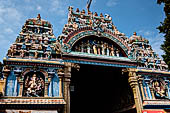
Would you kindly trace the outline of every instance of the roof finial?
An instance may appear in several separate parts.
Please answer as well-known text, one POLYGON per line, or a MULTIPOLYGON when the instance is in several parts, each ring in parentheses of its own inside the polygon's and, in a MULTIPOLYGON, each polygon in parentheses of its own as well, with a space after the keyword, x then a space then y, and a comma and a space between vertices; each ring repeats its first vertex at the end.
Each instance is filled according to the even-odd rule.
POLYGON ((89 8, 90 10, 90 7, 92 0, 88 0, 87 2, 87 6, 86 7, 88 12, 90 12, 89 8))
POLYGON ((135 36, 138 34, 135 32, 132 34, 135 36))
POLYGON ((41 20, 41 18, 40 14, 38 14, 37 19, 40 20, 41 20))

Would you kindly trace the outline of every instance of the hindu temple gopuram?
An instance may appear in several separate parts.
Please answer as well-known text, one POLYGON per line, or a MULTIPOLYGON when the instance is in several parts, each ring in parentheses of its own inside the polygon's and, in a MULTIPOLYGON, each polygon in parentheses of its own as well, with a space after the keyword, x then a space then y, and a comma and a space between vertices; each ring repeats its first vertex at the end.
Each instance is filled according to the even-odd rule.
POLYGON ((76 9, 69 7, 68 10, 68 22, 64 25, 62 33, 58 36, 54 36, 53 31, 53 27, 51 23, 41 18, 40 14, 38 14, 37 18, 28 19, 24 24, 14 43, 12 44, 7 52, 6 56, 3 60, 3 64, 0 64, 0 113, 167 113, 170 108, 170 73, 166 64, 154 51, 146 38, 140 36, 139 37, 135 31, 132 36, 128 37, 123 33, 121 33, 113 23, 111 15, 105 15, 94 12, 76 9))

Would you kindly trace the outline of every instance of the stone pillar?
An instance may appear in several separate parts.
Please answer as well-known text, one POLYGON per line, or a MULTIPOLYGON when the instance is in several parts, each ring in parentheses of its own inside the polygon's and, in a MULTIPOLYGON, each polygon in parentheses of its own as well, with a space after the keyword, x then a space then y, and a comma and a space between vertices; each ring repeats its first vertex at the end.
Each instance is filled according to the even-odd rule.
POLYGON ((44 95, 44 97, 48 97, 48 82, 45 82, 44 95))
POLYGON ((4 76, 3 80, 0 80, 1 84, 0 85, 3 85, 1 86, 2 90, 1 88, 2 94, 4 97, 5 95, 6 84, 7 76, 9 75, 4 75, 4 76))
POLYGON ((137 78, 136 73, 136 69, 130 68, 128 69, 129 73, 129 79, 128 80, 133 92, 134 96, 135 104, 137 112, 138 113, 142 113, 142 109, 143 109, 141 97, 139 87, 137 78))
POLYGON ((70 86, 71 72, 71 63, 65 63, 64 74, 64 98, 66 102, 66 105, 64 107, 64 113, 70 113, 70 86))
POLYGON ((138 79, 141 91, 142 95, 142 99, 145 100, 146 99, 144 93, 143 80, 144 80, 140 74, 138 78, 138 79))
POLYGON ((59 97, 63 97, 63 86, 62 81, 63 83, 64 70, 62 69, 58 69, 57 73, 59 77, 59 97))
POLYGON ((10 73, 10 71, 9 66, 4 66, 4 68, 3 72, 4 78, 2 82, 3 82, 3 84, 2 88, 3 92, 2 92, 4 96, 5 94, 6 84, 7 78, 10 73))
POLYGON ((155 98, 153 87, 150 87, 151 95, 152 95, 152 99, 156 99, 155 98))
POLYGON ((22 97, 23 87, 23 81, 20 81, 20 84, 19 95, 17 96, 22 97))

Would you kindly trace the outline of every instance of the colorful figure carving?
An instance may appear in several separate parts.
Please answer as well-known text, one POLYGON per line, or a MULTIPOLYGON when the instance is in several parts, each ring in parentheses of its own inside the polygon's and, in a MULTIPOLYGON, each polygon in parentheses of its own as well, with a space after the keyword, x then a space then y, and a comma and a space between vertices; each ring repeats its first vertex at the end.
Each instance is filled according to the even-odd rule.
POLYGON ((166 98, 166 87, 165 83, 162 82, 164 81, 159 81, 157 80, 153 82, 152 85, 155 92, 155 97, 158 98, 166 98))
POLYGON ((20 57, 22 57, 23 58, 25 54, 25 52, 26 51, 22 50, 20 52, 20 57))
POLYGON ((113 44, 110 48, 110 56, 115 56, 114 53, 114 48, 113 44))
POLYGON ((93 46, 93 53, 96 54, 97 54, 97 49, 95 43, 93 46))
POLYGON ((97 47, 97 52, 100 56, 101 52, 101 46, 99 41, 98 40, 97 47))
POLYGON ((106 44, 106 55, 109 56, 110 54, 110 52, 108 44, 106 44))
POLYGON ((33 76, 27 76, 26 80, 25 81, 25 96, 32 97, 36 97, 43 96, 44 84, 44 80, 39 76, 38 78, 36 74, 31 75, 33 76))
POLYGON ((34 57, 37 59, 38 57, 38 52, 36 50, 35 53, 34 57))
POLYGON ((119 51, 120 50, 116 49, 116 56, 119 57, 120 55, 119 56, 119 51))
POLYGON ((101 48, 102 50, 101 51, 102 55, 105 55, 105 46, 102 40, 101 43, 101 48))
POLYGON ((90 46, 89 39, 87 42, 87 53, 91 54, 90 53, 91 49, 90 46))

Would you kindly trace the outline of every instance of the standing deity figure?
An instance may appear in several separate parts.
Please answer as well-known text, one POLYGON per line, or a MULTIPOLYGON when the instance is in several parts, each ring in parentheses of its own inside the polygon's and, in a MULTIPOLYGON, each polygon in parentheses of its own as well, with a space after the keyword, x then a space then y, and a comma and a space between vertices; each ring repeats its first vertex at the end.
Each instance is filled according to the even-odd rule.
POLYGON ((90 49, 91 51, 89 39, 87 42, 87 53, 90 54, 90 49))
POLYGON ((97 47, 97 52, 100 56, 101 52, 101 46, 99 41, 98 40, 97 47))
POLYGON ((84 52, 84 45, 82 41, 80 46, 81 52, 84 52))
POLYGON ((110 55, 109 46, 110 45, 106 44, 106 55, 109 56, 110 55))
POLYGON ((97 54, 97 49, 95 43, 93 46, 93 53, 96 54, 97 54))
POLYGON ((120 55, 119 56, 119 51, 120 50, 116 49, 116 56, 119 57, 120 55))
POLYGON ((114 56, 114 46, 112 45, 110 49, 110 56, 114 56))
POLYGON ((103 40, 101 43, 101 47, 102 51, 101 50, 102 55, 105 55, 105 47, 106 49, 104 42, 103 44, 103 40))
POLYGON ((38 52, 36 50, 35 53, 34 57, 37 59, 38 57, 38 52))

